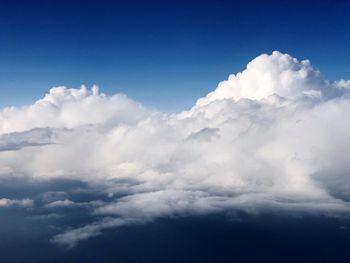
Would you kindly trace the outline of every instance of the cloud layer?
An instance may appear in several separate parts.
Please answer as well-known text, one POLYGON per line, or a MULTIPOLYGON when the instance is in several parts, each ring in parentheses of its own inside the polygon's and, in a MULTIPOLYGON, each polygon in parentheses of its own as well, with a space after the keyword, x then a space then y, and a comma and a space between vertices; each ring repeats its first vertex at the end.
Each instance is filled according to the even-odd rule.
POLYGON ((29 199, 25 199, 21 200, 13 199, 1 198, 0 201, 0 207, 13 207, 11 206, 19 207, 23 207, 28 208, 32 207, 34 203, 33 200, 29 199))
POLYGON ((105 195, 108 200, 77 203, 65 196, 43 205, 47 209, 62 207, 88 207, 96 221, 75 229, 70 229, 52 238, 52 242, 75 247, 77 242, 99 234, 107 228, 146 222, 163 217, 213 213, 227 211, 244 211, 249 213, 272 212, 319 214, 331 216, 348 216, 350 209, 349 203, 350 185, 348 156, 350 156, 350 95, 350 80, 331 81, 324 79, 319 71, 314 69, 308 60, 299 61, 291 56, 276 51, 270 55, 264 54, 251 61, 243 72, 229 76, 228 80, 221 82, 215 90, 199 100, 192 109, 176 114, 165 114, 147 109, 124 95, 107 96, 99 92, 97 87, 91 88, 69 89, 64 87, 54 88, 42 99, 29 106, 4 108, 0 113, 0 177, 24 177, 32 180, 73 179, 88 183, 92 189, 105 195))

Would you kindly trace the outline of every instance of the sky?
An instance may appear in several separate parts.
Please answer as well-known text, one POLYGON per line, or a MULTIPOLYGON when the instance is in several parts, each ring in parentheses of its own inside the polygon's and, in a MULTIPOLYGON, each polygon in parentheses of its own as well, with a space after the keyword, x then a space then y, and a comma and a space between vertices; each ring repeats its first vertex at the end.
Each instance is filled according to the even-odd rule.
POLYGON ((345 2, 268 1, 260 2, 186 2, 30 1, 2 1, 0 11, 0 88, 0 262, 9 262, 318 262, 350 262, 348 246, 350 239, 350 136, 349 15, 349 4, 345 2))
POLYGON ((178 112, 189 108, 200 97, 205 95, 230 74, 244 69, 246 63, 262 53, 270 53, 276 49, 302 59, 308 58, 319 68, 328 79, 348 79, 350 75, 350 56, 348 49, 350 42, 350 19, 349 14, 350 6, 348 1, 161 1, 30 1, 1 1, 0 16, 0 106, 29 104, 34 100, 44 95, 52 87, 58 86, 79 87, 83 84, 90 86, 97 83, 105 94, 123 93, 150 107, 167 112, 178 112))

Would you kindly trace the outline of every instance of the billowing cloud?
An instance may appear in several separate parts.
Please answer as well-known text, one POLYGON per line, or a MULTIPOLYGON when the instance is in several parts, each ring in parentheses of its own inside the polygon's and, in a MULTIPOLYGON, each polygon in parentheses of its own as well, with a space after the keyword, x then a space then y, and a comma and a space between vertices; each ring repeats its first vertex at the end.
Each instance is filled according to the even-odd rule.
POLYGON ((20 108, 14 107, 7 107, 2 110, 0 114, 0 134, 18 132, 28 131, 35 128, 62 128, 66 129, 75 128, 84 125, 102 124, 111 126, 121 124, 132 124, 147 116, 147 110, 137 103, 129 99, 124 94, 118 94, 114 96, 107 96, 103 93, 99 93, 98 87, 94 86, 90 91, 84 85, 79 89, 70 89, 63 87, 52 88, 43 98, 28 106, 24 106, 20 108))
POLYGON ((330 216, 349 216, 350 182, 349 178, 350 164, 347 159, 350 154, 350 99, 349 95, 350 81, 343 80, 333 81, 326 80, 307 60, 300 61, 286 54, 274 52, 270 55, 264 54, 251 61, 243 72, 231 76, 205 97, 199 99, 192 109, 176 114, 165 114, 147 109, 123 95, 105 96, 95 86, 91 91, 83 87, 79 89, 53 88, 44 98, 29 106, 4 108, 0 113, 0 176, 25 177, 35 181, 61 178, 78 180, 86 183, 97 192, 106 196, 106 200, 102 201, 77 203, 64 193, 43 195, 50 201, 44 201, 43 208, 85 206, 92 207, 96 221, 79 228, 70 229, 52 238, 53 243, 74 246, 79 241, 98 235, 108 228, 152 221, 157 218, 231 211, 244 211, 248 213, 273 212, 319 214, 330 216))

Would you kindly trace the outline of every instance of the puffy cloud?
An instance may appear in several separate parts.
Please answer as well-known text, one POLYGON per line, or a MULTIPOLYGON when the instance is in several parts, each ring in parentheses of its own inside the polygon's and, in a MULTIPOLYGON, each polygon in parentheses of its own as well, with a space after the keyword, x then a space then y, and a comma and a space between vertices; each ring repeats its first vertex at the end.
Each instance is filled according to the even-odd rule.
MULTIPOLYGON (((257 100, 263 99, 275 94, 282 97, 291 98, 298 96, 306 95, 318 97, 323 95, 332 96, 337 95, 337 90, 333 89, 329 89, 330 84, 323 78, 318 70, 313 69, 309 60, 299 61, 287 54, 283 54, 275 50, 271 55, 264 54, 256 58, 249 63, 244 71, 235 75, 230 75, 228 80, 221 82, 218 86, 216 90, 210 93, 204 98, 199 99, 196 104, 200 106, 208 104, 213 101, 227 98, 237 100, 244 98, 248 99, 257 100)), ((348 84, 345 80, 338 82, 338 86, 347 88, 348 84)))
MULTIPOLYGON (((349 80, 331 81, 324 79, 319 71, 314 69, 308 60, 300 61, 286 54, 274 52, 270 55, 264 54, 251 61, 243 72, 231 76, 205 97, 198 100, 192 109, 176 114, 165 114, 148 110, 123 95, 107 96, 99 93, 96 87, 89 91, 84 87, 79 89, 53 88, 45 97, 34 104, 20 108, 13 107, 2 110, 0 116, 0 176, 26 176, 35 180, 48 180, 52 178, 76 179, 86 182, 97 192, 105 194, 107 200, 81 203, 93 207, 93 215, 103 219, 78 228, 69 230, 54 237, 51 241, 72 247, 79 241, 98 235, 107 228, 151 221, 159 217, 192 214, 201 214, 240 210, 248 213, 275 212, 320 214, 331 216, 349 216, 350 181, 349 176, 350 165, 347 157, 350 153, 350 120, 347 115, 350 110, 349 80)), ((64 193, 47 195, 44 207, 73 206, 78 205, 64 193)))
POLYGON ((43 98, 28 106, 24 106, 20 108, 14 107, 8 107, 3 109, 0 113, 0 134, 6 133, 27 131, 36 128, 74 128, 83 125, 95 125, 93 124, 115 125, 123 123, 134 123, 148 115, 148 111, 139 104, 129 99, 124 94, 118 94, 111 97, 99 92, 97 85, 90 90, 83 86, 79 89, 69 89, 65 87, 58 87, 50 89, 49 93, 43 98))

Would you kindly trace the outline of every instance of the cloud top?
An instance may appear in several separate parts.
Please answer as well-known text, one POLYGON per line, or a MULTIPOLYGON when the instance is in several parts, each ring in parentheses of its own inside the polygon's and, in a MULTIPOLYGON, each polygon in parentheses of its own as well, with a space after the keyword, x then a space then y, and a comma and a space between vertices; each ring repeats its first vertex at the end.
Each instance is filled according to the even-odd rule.
POLYGON ((78 89, 59 87, 52 88, 43 98, 30 105, 19 108, 15 107, 7 107, 0 111, 0 134, 15 132, 21 132, 36 128, 75 128, 84 125, 109 124, 109 125, 125 123, 134 123, 148 115, 148 111, 139 104, 129 99, 124 94, 118 94, 111 97, 99 92, 97 85, 90 90, 83 86, 78 89))
POLYGON ((198 100, 197 105, 202 106, 219 99, 231 99, 238 100, 244 98, 254 100, 260 100, 268 97, 272 95, 277 95, 281 97, 292 98, 304 95, 319 96, 325 95, 330 96, 335 90, 329 90, 329 83, 323 79, 319 71, 313 68, 309 60, 305 60, 299 61, 287 54, 283 54, 275 50, 271 55, 264 54, 259 56, 248 63, 247 67, 244 71, 234 75, 230 75, 228 80, 220 82, 216 90, 210 93, 204 98, 198 100))

